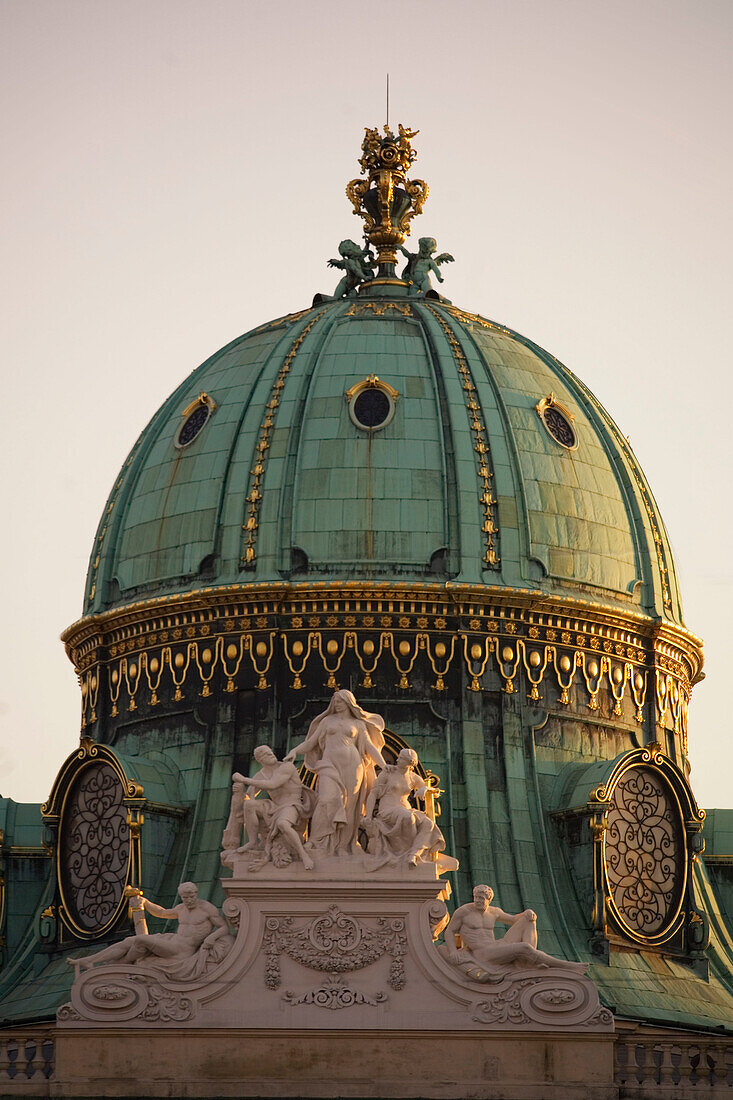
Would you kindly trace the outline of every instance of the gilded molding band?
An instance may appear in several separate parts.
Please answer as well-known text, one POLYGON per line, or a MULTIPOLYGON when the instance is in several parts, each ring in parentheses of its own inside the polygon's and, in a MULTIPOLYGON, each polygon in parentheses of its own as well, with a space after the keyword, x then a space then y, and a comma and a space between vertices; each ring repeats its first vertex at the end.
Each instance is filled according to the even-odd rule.
POLYGON ((412 311, 410 305, 403 303, 385 301, 371 302, 353 303, 346 312, 346 316, 359 316, 368 313, 379 316, 384 316, 387 311, 392 311, 397 312, 407 317, 412 317, 412 311))

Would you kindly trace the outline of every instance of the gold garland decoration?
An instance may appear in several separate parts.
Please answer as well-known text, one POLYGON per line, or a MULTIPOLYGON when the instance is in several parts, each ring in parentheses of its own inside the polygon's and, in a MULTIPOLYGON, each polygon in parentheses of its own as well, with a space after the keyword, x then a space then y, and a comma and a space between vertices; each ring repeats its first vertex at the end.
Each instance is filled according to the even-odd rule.
POLYGON ((240 558, 240 568, 245 569, 254 569, 256 562, 256 542, 262 496, 261 488, 267 461, 267 455, 269 450, 286 377, 289 373, 296 355, 305 338, 326 310, 320 310, 300 332, 293 342, 280 367, 261 421, 255 451, 255 464, 252 470, 248 493, 245 499, 248 505, 246 518, 243 525, 244 539, 243 553, 240 558))
POLYGON ((499 543, 498 503, 493 492, 494 478, 487 432, 480 404, 476 399, 476 387, 461 345, 450 326, 435 308, 426 304, 426 308, 436 318, 447 338, 457 365, 458 373, 462 376, 464 400, 469 419, 477 461, 477 471, 481 486, 479 498, 483 516, 481 529, 485 539, 484 563, 487 568, 496 568, 500 565, 499 543))

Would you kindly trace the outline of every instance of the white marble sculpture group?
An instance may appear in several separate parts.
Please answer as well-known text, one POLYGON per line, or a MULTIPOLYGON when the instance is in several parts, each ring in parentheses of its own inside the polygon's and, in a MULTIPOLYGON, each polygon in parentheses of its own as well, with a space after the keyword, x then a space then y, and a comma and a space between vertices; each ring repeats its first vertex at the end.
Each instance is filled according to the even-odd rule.
POLYGON ((128 890, 135 934, 94 954, 68 960, 77 970, 70 1003, 58 1011, 60 1024, 128 1022, 133 1026, 187 1021, 192 1026, 323 1027, 336 1009, 348 1011, 338 1027, 421 1026, 428 1028, 580 1028, 599 1031, 614 1026, 581 962, 563 961, 537 949, 537 917, 531 909, 512 915, 492 905, 493 890, 477 884, 471 900, 449 916, 445 902, 451 890, 439 875, 458 868, 431 813, 417 807, 416 798, 430 811, 436 789, 420 772, 417 753, 404 747, 393 764, 384 761, 384 719, 361 709, 350 691, 341 690, 311 723, 306 737, 281 760, 264 744, 253 751, 260 770, 252 777, 234 773, 230 814, 222 838, 222 862, 233 874, 221 882, 227 894, 223 916, 188 882, 179 887, 181 903, 168 910, 144 898, 139 890, 128 890), (148 933, 145 913, 179 922, 175 932, 148 933), (305 785, 294 762, 300 755, 316 783, 305 785), (495 939, 496 923, 510 926, 502 938, 495 939))
POLYGON ((433 820, 409 801, 413 792, 424 800, 428 783, 415 772, 419 760, 413 749, 402 749, 395 764, 387 764, 382 756, 384 721, 381 716, 364 711, 348 689, 335 692, 327 709, 311 722, 306 738, 279 762, 270 748, 258 745, 253 754, 262 769, 253 777, 234 774, 230 816, 223 837, 222 863, 230 865, 245 853, 251 853, 248 868, 253 872, 269 862, 281 867, 298 858, 307 870, 313 870, 317 858, 361 859, 365 872, 388 864, 414 866, 420 862, 437 862, 441 871, 457 868, 457 861, 442 855, 446 840, 433 820), (304 785, 293 760, 302 755, 306 768, 317 777, 314 791, 304 785), (269 801, 256 800, 261 791, 269 794, 269 801), (248 838, 240 845, 242 827, 248 838))

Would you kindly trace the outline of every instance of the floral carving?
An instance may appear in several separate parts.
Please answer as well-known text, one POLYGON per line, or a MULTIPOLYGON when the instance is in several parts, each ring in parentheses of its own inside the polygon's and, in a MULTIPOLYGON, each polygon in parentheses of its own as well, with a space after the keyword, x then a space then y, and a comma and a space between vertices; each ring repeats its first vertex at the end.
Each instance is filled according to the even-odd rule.
POLYGON ((377 918, 377 928, 370 928, 342 912, 334 905, 329 907, 326 913, 297 928, 293 928, 293 917, 269 918, 265 922, 264 951, 266 959, 265 984, 269 989, 278 989, 281 983, 280 957, 282 953, 309 969, 336 974, 362 969, 387 954, 391 956, 389 983, 396 990, 403 989, 406 981, 403 959, 407 949, 404 919, 377 918))
POLYGON ((569 1004, 575 1000, 574 994, 570 990, 564 989, 550 989, 538 995, 537 1000, 547 1006, 565 1005, 569 1004))
POLYGON ((684 840, 680 820, 669 791, 663 781, 653 770, 646 768, 631 768, 620 780, 614 790, 608 816, 605 844, 605 867, 613 902, 623 921, 635 932, 643 936, 655 935, 664 929, 674 917, 681 890, 684 864, 684 840))
POLYGON ((332 1010, 336 1010, 359 1005, 375 1005, 387 1001, 387 994, 382 991, 378 992, 372 997, 360 990, 354 989, 336 977, 330 977, 325 980, 321 986, 298 997, 290 991, 285 993, 283 1000, 290 1005, 311 1005, 332 1010))
POLYGON ((109 985, 105 986, 98 986, 95 991, 95 995, 98 999, 106 1001, 120 1001, 127 998, 127 990, 119 985, 109 985))
POLYGON ((160 985, 154 983, 147 986, 149 1000, 142 1014, 143 1019, 150 1021, 184 1021, 190 1019, 193 1014, 193 1002, 188 998, 171 991, 163 989, 160 985))
POLYGON ((512 1023, 517 1024, 529 1022, 530 1018, 524 1010, 520 1000, 522 991, 527 987, 537 984, 541 979, 536 977, 523 979, 513 983, 506 989, 498 993, 490 1000, 479 1002, 475 1007, 475 1013, 472 1018, 475 1021, 485 1023, 512 1023))

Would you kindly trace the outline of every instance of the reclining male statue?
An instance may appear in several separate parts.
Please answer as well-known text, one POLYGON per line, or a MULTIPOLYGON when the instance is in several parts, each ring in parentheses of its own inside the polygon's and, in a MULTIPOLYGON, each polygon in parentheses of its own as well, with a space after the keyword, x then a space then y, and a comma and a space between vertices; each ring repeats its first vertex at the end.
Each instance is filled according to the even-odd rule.
POLYGON ((484 982, 500 981, 517 970, 533 967, 559 969, 579 975, 585 973, 588 963, 567 961, 537 950, 536 912, 529 910, 513 915, 491 905, 494 890, 481 883, 473 888, 473 902, 461 906, 453 913, 445 932, 445 944, 439 948, 446 959, 475 981, 484 982), (497 921, 510 926, 502 939, 495 940, 494 927, 497 921), (462 947, 456 946, 456 935, 460 936, 462 947))
POLYGON ((178 929, 172 933, 136 934, 93 954, 67 959, 67 964, 76 967, 77 973, 95 966, 111 963, 135 964, 142 961, 151 962, 169 975, 183 980, 196 976, 207 968, 208 964, 222 959, 233 943, 225 920, 214 905, 198 897, 198 888, 193 882, 184 882, 177 888, 182 902, 169 910, 143 897, 136 899, 138 906, 156 917, 178 920, 178 929))

